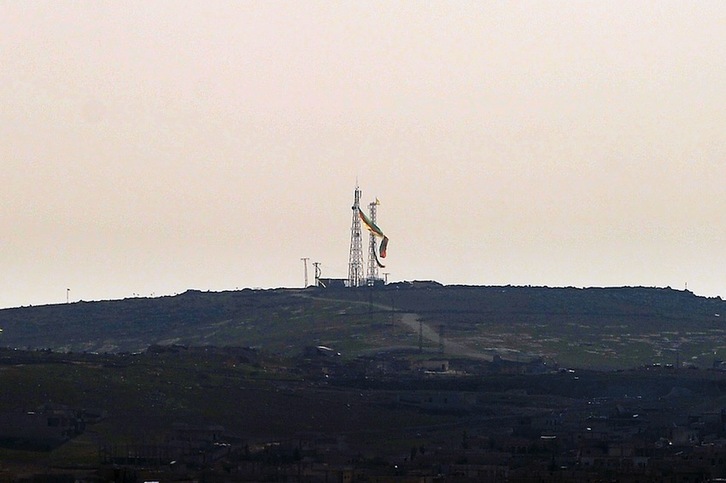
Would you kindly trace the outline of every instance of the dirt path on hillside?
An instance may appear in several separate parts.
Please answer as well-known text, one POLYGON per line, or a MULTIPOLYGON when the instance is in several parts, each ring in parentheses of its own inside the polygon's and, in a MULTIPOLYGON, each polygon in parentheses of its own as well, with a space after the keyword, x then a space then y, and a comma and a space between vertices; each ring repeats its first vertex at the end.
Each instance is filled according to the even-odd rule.
MULTIPOLYGON (((415 313, 402 313, 400 319, 401 324, 409 328, 415 333, 419 333, 419 329, 423 338, 432 342, 439 343, 439 332, 424 322, 420 322, 420 316, 415 313)), ((450 354, 491 361, 493 356, 479 352, 463 344, 452 341, 448 339, 444 336, 444 354, 450 354)))
MULTIPOLYGON (((407 312, 396 312, 396 309, 390 306, 378 303, 372 303, 365 301, 360 301, 312 296, 305 294, 299 294, 299 296, 313 299, 331 301, 342 303, 349 303, 369 306, 378 308, 382 310, 394 312, 401 317, 396 318, 401 324, 409 329, 417 335, 420 329, 423 338, 428 341, 439 344, 439 334, 437 329, 433 328, 425 322, 420 323, 420 315, 415 313, 407 312)), ((445 338, 444 345, 444 354, 461 356, 483 360, 492 361, 493 359, 492 355, 480 352, 463 344, 455 342, 445 338)))

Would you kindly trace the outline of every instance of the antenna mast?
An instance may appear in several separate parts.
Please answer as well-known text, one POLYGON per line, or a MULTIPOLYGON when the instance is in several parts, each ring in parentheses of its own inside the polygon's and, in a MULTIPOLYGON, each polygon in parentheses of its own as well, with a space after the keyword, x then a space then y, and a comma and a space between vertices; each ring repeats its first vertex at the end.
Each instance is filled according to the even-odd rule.
POLYGON ((308 265, 307 263, 309 259, 309 257, 302 257, 301 260, 303 261, 304 265, 304 284, 303 288, 307 288, 308 286, 308 265))
MULTIPOLYGON (((367 273, 367 285, 375 285, 376 281, 379 280, 379 268, 376 261, 377 242, 375 233, 369 233, 369 240, 368 262, 367 273)), ((376 201, 369 203, 369 216, 374 225, 377 223, 377 206, 379 202, 376 198, 376 201)))
POLYGON ((359 207, 361 191, 356 183, 354 195, 354 203, 352 207, 353 212, 352 217, 350 250, 349 255, 349 266, 347 283, 348 287, 357 287, 362 285, 363 279, 363 256, 361 234, 361 224, 359 214, 360 207, 359 207))
POLYGON ((320 267, 321 263, 319 262, 313 262, 315 279, 315 286, 318 287, 321 285, 320 276, 321 278, 321 271, 320 267))

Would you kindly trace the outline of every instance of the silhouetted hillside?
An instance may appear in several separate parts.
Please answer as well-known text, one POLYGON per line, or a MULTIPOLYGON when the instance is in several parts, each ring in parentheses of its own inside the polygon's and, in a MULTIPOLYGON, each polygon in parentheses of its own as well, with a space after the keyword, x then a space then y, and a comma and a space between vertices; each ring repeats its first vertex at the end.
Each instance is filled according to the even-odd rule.
POLYGON ((270 352, 291 355, 300 353, 307 346, 328 345, 350 357, 379 350, 404 349, 438 350, 443 341, 444 351, 452 355, 478 355, 523 360, 542 357, 565 365, 583 367, 628 367, 652 362, 672 363, 676 361, 709 365, 726 354, 725 336, 726 302, 718 298, 699 297, 688 291, 638 287, 577 289, 573 288, 445 286, 432 282, 394 283, 384 287, 349 289, 289 289, 212 292, 189 291, 177 296, 65 304, 0 310, 0 346, 82 352, 137 352, 153 344, 168 344, 258 347, 270 352))

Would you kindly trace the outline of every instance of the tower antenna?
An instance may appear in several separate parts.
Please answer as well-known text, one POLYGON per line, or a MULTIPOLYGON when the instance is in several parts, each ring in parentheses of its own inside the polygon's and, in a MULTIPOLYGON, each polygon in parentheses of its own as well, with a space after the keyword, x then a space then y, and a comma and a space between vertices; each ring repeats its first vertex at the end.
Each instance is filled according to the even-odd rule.
POLYGON ((354 202, 352 206, 352 214, 351 237, 349 257, 349 266, 347 283, 348 287, 357 287, 361 285, 363 280, 363 258, 361 234, 361 224, 359 215, 361 191, 356 183, 354 194, 354 202))
POLYGON ((418 333, 419 338, 418 342, 419 346, 419 353, 423 352, 423 321, 420 317, 418 321, 419 323, 419 335, 418 333))
POLYGON ((307 288, 308 286, 308 268, 307 263, 309 259, 309 257, 302 257, 301 260, 303 261, 304 265, 304 287, 302 288, 307 288))
MULTIPOLYGON (((377 242, 375 234, 371 232, 369 235, 367 278, 367 285, 375 285, 380 278, 379 275, 379 268, 376 259, 377 242)), ((374 225, 377 223, 377 205, 380 204, 377 198, 374 202, 369 203, 369 216, 374 225)))
POLYGON ((315 282, 315 286, 318 287, 321 285, 320 276, 321 278, 321 271, 320 267, 321 263, 319 262, 313 262, 314 270, 315 282))

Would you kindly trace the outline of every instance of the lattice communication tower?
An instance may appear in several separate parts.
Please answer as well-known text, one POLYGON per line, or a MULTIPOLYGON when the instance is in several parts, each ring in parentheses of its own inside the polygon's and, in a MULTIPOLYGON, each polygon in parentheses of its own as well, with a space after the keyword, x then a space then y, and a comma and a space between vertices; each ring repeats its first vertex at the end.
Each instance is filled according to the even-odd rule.
POLYGON ((364 281, 363 272, 363 255, 361 229, 361 222, 359 214, 360 206, 361 191, 356 184, 354 195, 354 203, 352 207, 352 214, 351 237, 349 259, 349 266, 347 283, 348 287, 358 287, 362 285, 364 281))
MULTIPOLYGON (((376 260, 377 242, 376 235, 372 231, 369 235, 369 242, 367 276, 367 285, 375 285, 379 279, 379 268, 376 260)), ((377 200, 369 204, 369 216, 372 222, 375 224, 377 223, 377 206, 379 203, 377 200)))

